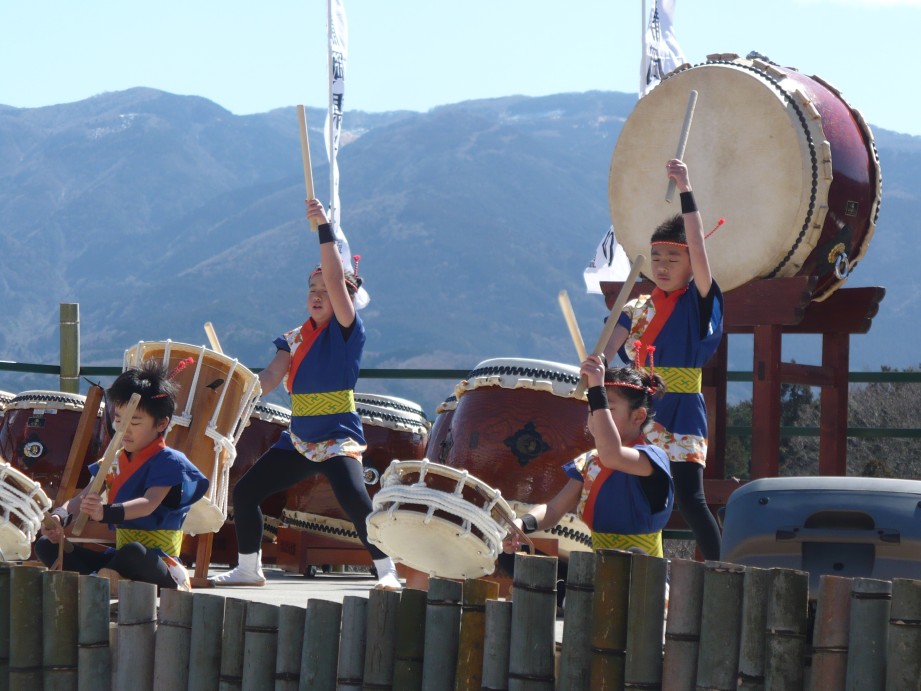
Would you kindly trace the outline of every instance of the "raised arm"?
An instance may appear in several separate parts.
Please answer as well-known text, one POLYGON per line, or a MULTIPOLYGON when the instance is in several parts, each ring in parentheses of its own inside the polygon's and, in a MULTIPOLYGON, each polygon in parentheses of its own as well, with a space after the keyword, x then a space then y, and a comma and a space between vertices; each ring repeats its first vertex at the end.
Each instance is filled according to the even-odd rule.
POLYGON ((330 301, 337 321, 344 327, 350 327, 355 319, 355 307, 345 285, 344 271, 336 243, 328 226, 328 221, 322 205, 317 199, 310 199, 307 203, 307 217, 318 222, 319 226, 318 231, 320 242, 320 255, 323 278, 330 301), (327 224, 327 230, 323 230, 323 224, 327 224))
MULTIPOLYGON (((695 204, 692 209, 688 204, 686 195, 682 194, 682 213, 690 258, 691 267, 696 287, 701 297, 706 297, 709 293, 712 282, 712 276, 705 245, 702 218, 695 204)), ((686 164, 678 159, 672 159, 667 164, 668 177, 676 181, 676 187, 679 193, 691 193, 692 189, 686 164)))

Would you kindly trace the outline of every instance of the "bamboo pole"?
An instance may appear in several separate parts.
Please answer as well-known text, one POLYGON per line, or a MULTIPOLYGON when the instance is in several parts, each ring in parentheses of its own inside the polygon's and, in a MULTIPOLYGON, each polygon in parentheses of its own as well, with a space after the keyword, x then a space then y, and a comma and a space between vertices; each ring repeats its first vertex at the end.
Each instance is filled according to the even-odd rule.
POLYGON ((887 631, 891 606, 892 585, 890 581, 867 578, 854 578, 851 596, 851 614, 849 628, 849 645, 846 686, 847 691, 865 691, 869 689, 883 689, 886 682, 886 667, 887 631))
POLYGON ((497 598, 499 594, 499 583, 484 579, 469 579, 464 582, 457 661, 454 687, 455 691, 479 691, 482 687, 482 678, 484 651, 485 605, 488 600, 497 598))
POLYGON ((696 688, 697 666, 699 651, 705 564, 693 560, 673 559, 670 564, 671 579, 663 668, 663 687, 675 691, 692 691, 696 688))
POLYGON ((704 588, 697 675, 697 686, 715 690, 735 689, 738 669, 745 568, 738 565, 719 562, 707 562, 704 577, 704 588))
POLYGON ((339 638, 343 607, 341 603, 315 599, 309 599, 307 604, 301 658, 300 682, 301 687, 313 691, 336 691, 337 673, 337 661, 339 657, 339 638))
POLYGON ((92 689, 96 691, 107 691, 111 688, 112 674, 112 649, 110 645, 110 582, 108 578, 93 575, 86 576, 80 575, 79 580, 79 597, 78 612, 79 616, 78 639, 78 688, 83 689, 92 689))
POLYGON ((665 594, 668 564, 665 559, 641 553, 634 553, 631 566, 625 664, 625 682, 629 688, 660 688, 662 680, 662 649, 664 638, 665 594))
POLYGON ((422 687, 422 678, 424 655, 426 608, 427 595, 426 591, 407 588, 402 591, 397 618, 395 658, 393 684, 395 688, 407 691, 420 691, 422 687))
POLYGON ((484 657, 482 687, 483 691, 508 691, 509 646, 512 614, 512 602, 504 600, 491 600, 486 602, 485 613, 484 642, 484 657))
POLYGON ((554 691, 554 670, 557 558, 545 556, 532 556, 517 552, 514 565, 512 621, 509 648, 509 691, 554 691))
POLYGON ((224 604, 224 625, 221 644, 220 691, 241 691, 243 682, 244 646, 246 614, 249 602, 241 599, 233 598, 227 598, 224 604))
POLYGON ((339 661, 337 672, 337 691, 361 691, 362 687, 364 663, 364 655, 366 640, 367 598, 354 596, 343 597, 341 638, 339 661))
POLYGON ((42 663, 43 651, 43 626, 41 621, 43 596, 42 575, 45 569, 40 567, 16 566, 10 570, 10 625, 9 688, 14 690, 21 689, 38 689, 43 687, 42 663))
MULTIPOLYGON (((89 493, 98 494, 102 492, 106 476, 115 460, 117 453, 121 446, 122 439, 140 400, 140 394, 134 393, 122 411, 120 421, 100 463, 97 472, 89 486, 89 493)), ((76 537, 81 534, 89 517, 81 509, 71 528, 71 534, 76 537)))
POLYGON ((590 687, 591 665, 591 627, 594 590, 595 556, 593 552, 576 551, 570 554, 567 575, 559 686, 559 691, 579 691, 590 687))
POLYGON ((59 307, 60 319, 60 364, 59 389, 64 392, 78 394, 80 389, 80 341, 79 318, 79 303, 61 303, 59 307))
POLYGON ((886 680, 886 691, 895 691, 916 686, 921 682, 921 580, 894 579, 890 614, 887 653, 888 666, 886 680))
POLYGON ((422 690, 427 691, 446 691, 454 687, 454 676, 457 664, 457 656, 463 584, 445 578, 429 578, 429 586, 426 611, 422 690))
POLYGON ((158 622, 155 639, 155 662, 153 683, 155 691, 173 691, 177 689, 186 689, 188 685, 190 662, 191 632, 194 604, 194 596, 190 593, 172 589, 161 589, 158 622))
POLYGON ((363 673, 365 686, 374 689, 391 689, 393 683, 394 661, 396 638, 396 628, 400 598, 399 592, 373 589, 369 594, 367 610, 367 633, 363 673))
POLYGON ((581 334, 570 299, 566 290, 561 290, 558 295, 558 300, 572 340, 576 351, 578 360, 580 364, 585 361, 587 354, 585 348, 584 341, 581 334))
POLYGON ((772 574, 768 569, 748 567, 744 575, 743 592, 743 603, 740 644, 738 688, 756 691, 764 690, 766 625, 768 604, 770 594, 772 574))
POLYGON ((805 654, 808 608, 809 573, 799 570, 775 568, 770 570, 771 577, 766 619, 766 631, 764 651, 764 689, 768 691, 785 691, 789 689, 800 689, 804 687, 805 654))
POLYGON ((221 644, 224 621, 225 600, 222 596, 197 593, 193 597, 193 606, 189 663, 188 691, 216 691, 219 687, 221 664, 221 644))
POLYGON ((632 553, 603 549, 596 552, 594 581, 595 585, 593 602, 592 633, 591 689, 601 691, 609 691, 623 688, 625 677, 625 663, 630 574, 632 553))
POLYGON ((10 627, 10 590, 11 586, 10 582, 11 564, 4 562, 0 562, 0 691, 8 691, 9 687, 10 627))
MULTIPOLYGON (((315 198, 314 188, 312 176, 312 169, 309 145, 307 124, 306 117, 306 110, 303 105, 298 105, 297 110, 299 125, 303 167, 304 171, 306 196, 307 200, 315 198)), ((311 231, 316 232, 317 228, 317 223, 311 219, 310 222, 311 231)))
POLYGON ((44 689, 59 691, 67 689, 77 690, 78 680, 78 581, 79 575, 75 572, 47 571, 42 574, 42 628, 44 683, 44 689))
POLYGON ((157 586, 153 584, 125 579, 119 583, 117 646, 113 685, 117 690, 128 689, 135 691, 153 691, 155 641, 157 612, 157 586))
POLYGON ((244 689, 267 689, 273 687, 275 662, 277 656, 278 606, 252 601, 247 606, 245 621, 242 685, 244 689))
POLYGON ((813 691, 823 691, 827 689, 844 689, 846 681, 851 601, 852 579, 827 575, 820 576, 813 638, 813 656, 809 688, 813 691))
POLYGON ((302 651, 306 617, 306 608, 290 605, 280 605, 278 615, 278 626, 277 649, 275 664, 275 691, 297 691, 299 687, 302 651))

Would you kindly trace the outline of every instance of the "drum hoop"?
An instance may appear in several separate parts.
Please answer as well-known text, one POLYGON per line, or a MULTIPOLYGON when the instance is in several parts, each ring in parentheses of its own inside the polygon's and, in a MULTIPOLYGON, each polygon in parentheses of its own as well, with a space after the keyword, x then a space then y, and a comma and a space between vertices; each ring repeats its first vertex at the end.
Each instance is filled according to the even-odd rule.
POLYGON ((361 419, 362 423, 372 425, 376 421, 380 421, 386 424, 382 426, 394 429, 407 429, 417 434, 425 434, 430 429, 431 425, 426 419, 422 418, 402 416, 395 413, 388 412, 382 408, 366 405, 356 405, 356 411, 361 419))
POLYGON ((467 392, 483 387, 497 386, 508 389, 523 389, 545 391, 561 397, 571 397, 579 381, 578 369, 558 363, 536 360, 512 360, 499 359, 483 361, 467 374, 467 378, 458 384, 455 389, 455 396, 459 399, 467 392), (506 386, 502 381, 502 377, 515 377, 514 386, 506 386))
POLYGON ((354 398, 356 404, 361 403, 405 412, 424 417, 424 412, 423 407, 409 400, 378 394, 359 393, 355 391, 354 398))

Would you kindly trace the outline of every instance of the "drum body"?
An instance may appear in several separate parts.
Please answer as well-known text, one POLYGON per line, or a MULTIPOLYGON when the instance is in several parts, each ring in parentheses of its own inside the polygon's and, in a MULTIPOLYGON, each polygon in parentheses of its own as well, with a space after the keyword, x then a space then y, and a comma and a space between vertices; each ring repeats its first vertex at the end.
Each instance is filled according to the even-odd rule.
POLYGON ((451 421, 457 405, 457 396, 452 394, 436 407, 436 417, 431 430, 425 453, 427 459, 440 463, 444 463, 453 444, 453 438, 451 434, 451 421))
POLYGON ((0 561, 27 560, 31 553, 32 543, 39 533, 43 514, 51 509, 52 504, 38 483, 8 464, 0 462, 0 561))
POLYGON ((0 423, 1 425, 3 420, 5 407, 15 396, 15 394, 11 392, 0 390, 0 423))
POLYGON ((727 223, 706 241, 712 273, 725 292, 754 279, 800 275, 819 277, 813 299, 822 300, 843 284, 852 268, 862 259, 875 229, 881 196, 881 173, 872 134, 862 116, 842 99, 839 92, 820 79, 765 62, 728 56, 672 73, 638 103, 624 125, 613 154, 609 180, 609 199, 614 230, 629 257, 648 253, 651 234, 658 225, 681 210, 678 205, 665 203, 664 163, 674 156, 691 90, 699 94, 684 155, 706 232, 723 216, 727 223))
POLYGON ((373 499, 374 510, 368 518, 368 538, 396 561, 433 576, 448 578, 478 578, 492 573, 510 522, 514 520, 515 515, 500 493, 466 471, 423 460, 416 461, 394 461, 383 475, 381 487, 373 499))
POLYGON ((257 376, 235 359, 206 348, 167 340, 160 342, 141 342, 126 351, 124 361, 125 369, 149 359, 158 359, 174 371, 182 361, 192 358, 192 363, 175 372, 173 378, 178 388, 176 412, 165 434, 167 444, 184 453, 211 482, 207 494, 192 507, 182 529, 189 534, 218 531, 226 519, 229 488, 229 473, 236 456, 236 445, 250 416, 261 389, 257 376))
MULTIPOLYGON (((22 392, 12 398, 6 405, 0 432, 0 455, 16 469, 41 485, 49 497, 56 497, 85 405, 86 399, 83 395, 55 391, 33 390, 22 392)), ((81 464, 81 470, 76 484, 80 489, 91 481, 87 466, 100 458, 108 442, 109 435, 103 417, 103 406, 100 406, 90 443, 81 464)))
POLYGON ((522 359, 492 359, 481 362, 456 388, 457 404, 450 421, 450 434, 453 441, 442 462, 450 467, 464 469, 500 491, 506 500, 532 504, 546 503, 568 482, 562 465, 595 446, 587 430, 587 408, 584 397, 579 400, 571 396, 579 380, 579 368, 553 362, 522 359))
MULTIPOLYGON (((366 487, 372 498, 380 486, 380 477, 394 459, 423 459, 431 426, 419 405, 401 398, 355 392, 356 409, 361 419, 367 448, 363 456, 366 487)), ((283 524, 335 538, 357 546, 361 545, 350 521, 339 505, 326 478, 316 475, 288 489, 283 524)))

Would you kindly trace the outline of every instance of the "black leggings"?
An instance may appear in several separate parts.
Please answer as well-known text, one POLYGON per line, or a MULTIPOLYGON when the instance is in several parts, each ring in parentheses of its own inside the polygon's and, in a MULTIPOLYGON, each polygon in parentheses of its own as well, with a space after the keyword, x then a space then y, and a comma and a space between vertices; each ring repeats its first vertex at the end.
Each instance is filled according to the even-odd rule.
POLYGON ((263 515, 260 505, 266 498, 318 473, 322 474, 328 481, 338 502, 352 522, 361 541, 375 560, 388 556, 367 540, 366 518, 372 511, 372 504, 364 483, 362 463, 356 459, 343 456, 334 457, 322 462, 312 462, 295 450, 272 448, 260 457, 256 463, 240 478, 233 490, 233 508, 238 550, 242 554, 251 554, 260 551, 263 532, 263 515))
POLYGON ((703 466, 695 462, 671 462, 670 467, 674 482, 677 507, 693 532, 699 548, 705 559, 715 561, 720 559, 721 538, 718 525, 706 502, 703 484, 703 466))
MULTIPOLYGON (((148 549, 139 543, 133 542, 125 545, 113 553, 97 551, 75 544, 72 552, 65 553, 62 566, 63 570, 74 571, 84 575, 93 574, 104 568, 116 571, 123 577, 131 580, 152 583, 162 588, 175 589, 177 585, 157 552, 148 549)), ((58 545, 53 543, 45 537, 41 537, 34 545, 35 553, 48 568, 58 559, 58 545)))

